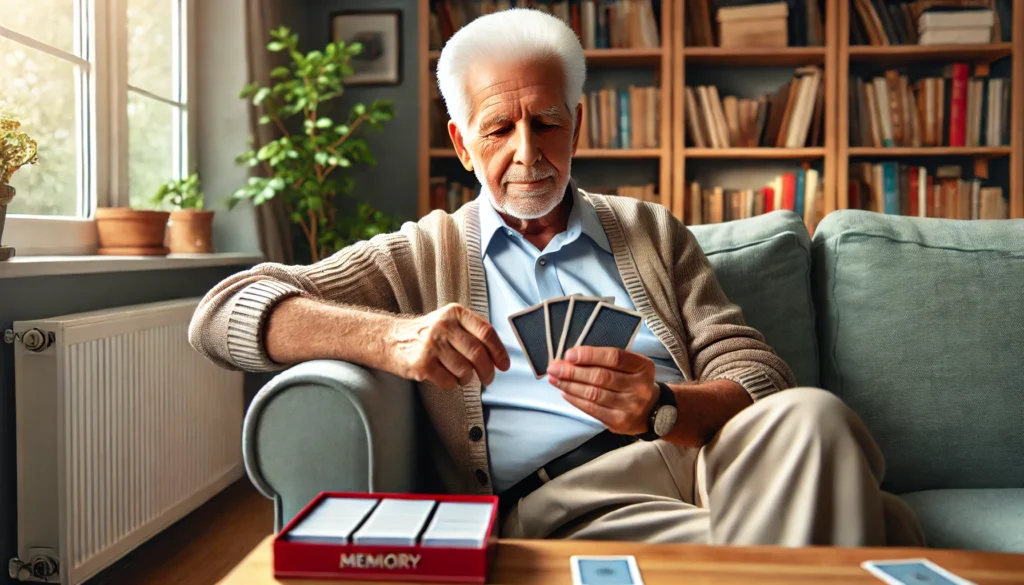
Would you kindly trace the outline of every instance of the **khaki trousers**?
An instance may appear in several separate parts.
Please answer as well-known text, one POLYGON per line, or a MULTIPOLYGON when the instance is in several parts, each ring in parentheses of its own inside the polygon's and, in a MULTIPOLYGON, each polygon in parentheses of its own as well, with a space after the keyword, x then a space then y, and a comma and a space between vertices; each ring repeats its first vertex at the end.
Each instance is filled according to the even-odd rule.
POLYGON ((924 546, 924 535, 911 510, 900 499, 879 489, 884 472, 883 456, 861 420, 834 395, 818 388, 787 389, 754 403, 731 419, 709 444, 698 450, 676 446, 665 441, 639 442, 613 451, 552 480, 521 500, 509 513, 502 524, 502 536, 512 538, 558 538, 745 545, 924 546))

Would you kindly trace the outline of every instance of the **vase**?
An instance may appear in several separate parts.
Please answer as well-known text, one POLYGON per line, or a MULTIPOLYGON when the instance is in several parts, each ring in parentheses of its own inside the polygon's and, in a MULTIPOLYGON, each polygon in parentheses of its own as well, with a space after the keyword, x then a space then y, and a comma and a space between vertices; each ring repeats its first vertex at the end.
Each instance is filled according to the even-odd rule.
POLYGON ((167 225, 170 214, 162 211, 138 210, 123 208, 98 208, 95 216, 99 242, 99 255, 140 256, 166 255, 170 252, 164 245, 167 225))
POLYGON ((213 252, 212 237, 212 227, 215 211, 178 210, 170 213, 170 223, 167 230, 167 246, 172 254, 205 254, 213 252))
POLYGON ((4 228, 6 217, 8 204, 12 201, 15 194, 15 190, 11 185, 4 184, 0 186, 0 261, 7 260, 15 255, 15 249, 10 246, 6 246, 2 245, 4 228))

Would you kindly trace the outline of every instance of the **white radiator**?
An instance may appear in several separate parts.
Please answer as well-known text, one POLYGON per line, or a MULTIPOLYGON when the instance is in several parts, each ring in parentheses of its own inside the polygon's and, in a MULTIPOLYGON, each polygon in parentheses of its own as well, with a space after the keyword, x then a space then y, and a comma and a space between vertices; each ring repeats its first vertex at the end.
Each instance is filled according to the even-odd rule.
POLYGON ((78 585, 191 511, 242 476, 241 431, 243 413, 242 374, 219 369, 197 353, 187 342, 187 327, 199 299, 185 299, 40 320, 14 322, 18 495, 18 558, 10 561, 11 576, 23 580, 78 585))

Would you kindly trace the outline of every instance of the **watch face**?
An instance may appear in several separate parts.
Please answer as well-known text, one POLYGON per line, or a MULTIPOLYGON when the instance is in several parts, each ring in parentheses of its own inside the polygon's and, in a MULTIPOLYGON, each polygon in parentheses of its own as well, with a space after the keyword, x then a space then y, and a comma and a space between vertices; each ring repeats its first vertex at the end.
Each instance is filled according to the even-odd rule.
POLYGON ((653 430, 659 437, 668 434, 675 426, 677 419, 677 409, 669 405, 659 407, 655 415, 653 423, 653 430))

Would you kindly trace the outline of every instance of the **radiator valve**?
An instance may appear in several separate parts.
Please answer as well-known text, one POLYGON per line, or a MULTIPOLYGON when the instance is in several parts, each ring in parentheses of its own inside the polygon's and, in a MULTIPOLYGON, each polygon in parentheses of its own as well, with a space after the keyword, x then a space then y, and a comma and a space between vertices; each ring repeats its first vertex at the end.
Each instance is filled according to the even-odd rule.
POLYGON ((4 339, 6 343, 11 344, 18 340, 30 351, 38 353, 43 351, 50 347, 55 341, 55 335, 51 332, 45 332, 34 328, 19 334, 9 329, 5 331, 4 339))
POLYGON ((28 563, 17 558, 10 559, 9 564, 9 577, 23 581, 30 580, 34 581, 51 582, 52 579, 58 577, 59 569, 57 561, 51 557, 43 555, 36 555, 28 563))

